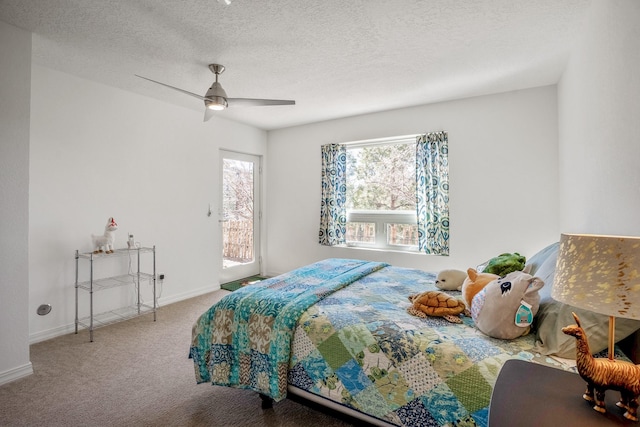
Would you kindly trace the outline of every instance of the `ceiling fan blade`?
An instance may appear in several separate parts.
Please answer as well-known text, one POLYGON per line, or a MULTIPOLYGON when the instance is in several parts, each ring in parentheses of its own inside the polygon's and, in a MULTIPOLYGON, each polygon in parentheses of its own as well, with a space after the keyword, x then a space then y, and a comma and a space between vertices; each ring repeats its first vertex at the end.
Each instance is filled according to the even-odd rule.
POLYGON ((229 107, 260 106, 288 105, 295 105, 295 100, 285 100, 263 99, 237 98, 227 98, 227 100, 229 107))
POLYGON ((169 88, 183 93, 199 99, 202 100, 206 100, 206 98, 200 95, 181 89, 164 83, 147 78, 139 75, 135 74, 135 76, 152 82, 169 88))

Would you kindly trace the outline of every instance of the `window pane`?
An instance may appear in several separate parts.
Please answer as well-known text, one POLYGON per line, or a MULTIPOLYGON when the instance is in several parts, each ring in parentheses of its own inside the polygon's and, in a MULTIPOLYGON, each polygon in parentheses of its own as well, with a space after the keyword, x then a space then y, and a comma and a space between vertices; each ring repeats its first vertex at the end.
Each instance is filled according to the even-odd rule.
POLYGON ((228 268, 240 264, 247 264, 254 261, 253 244, 254 172, 252 162, 229 159, 223 159, 223 221, 222 225, 223 241, 223 268, 228 268))
POLYGON ((389 245, 418 246, 418 229, 417 225, 409 224, 387 224, 387 242, 389 245))
POLYGON ((347 209, 372 210, 416 210, 416 186, 415 145, 402 143, 401 144, 379 145, 347 149, 347 209))
POLYGON ((346 241, 349 243, 375 243, 375 223, 353 222, 348 222, 346 226, 346 241))
POLYGON ((347 243, 356 246, 360 245, 384 249, 411 251, 417 250, 418 240, 416 210, 416 145, 412 138, 399 138, 394 140, 359 143, 347 148, 346 185, 347 229, 347 243))

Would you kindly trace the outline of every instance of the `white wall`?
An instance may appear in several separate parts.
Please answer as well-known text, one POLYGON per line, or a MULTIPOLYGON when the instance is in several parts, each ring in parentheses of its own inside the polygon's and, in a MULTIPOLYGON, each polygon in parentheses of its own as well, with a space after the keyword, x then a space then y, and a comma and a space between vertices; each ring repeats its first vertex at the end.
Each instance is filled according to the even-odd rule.
POLYGON ((205 216, 209 202, 218 202, 218 148, 269 155, 266 170, 269 180, 265 226, 268 232, 266 273, 277 274, 322 258, 336 256, 378 260, 435 271, 447 267, 464 269, 503 251, 518 251, 528 256, 559 236, 560 230, 639 235, 640 143, 640 72, 640 3, 635 0, 594 0, 581 38, 575 47, 557 91, 555 86, 435 104, 272 131, 267 133, 253 128, 218 119, 203 125, 200 114, 34 65, 32 72, 31 127, 29 131, 31 35, 0 22, 0 122, 0 218, 0 269, 0 381, 29 371, 28 343, 71 330, 73 322, 74 250, 90 250, 89 234, 102 232, 107 216, 115 216, 120 225, 117 244, 123 247, 125 234, 132 231, 142 243, 158 245, 158 268, 167 274, 161 301, 167 302, 217 287, 217 222, 205 216), (323 247, 317 244, 320 184, 319 146, 323 144, 441 130, 449 130, 451 174, 451 257, 438 257, 323 247), (53 313, 41 318, 34 313, 39 303, 52 303, 53 313))
POLYGON ((527 256, 559 238, 557 181, 558 177, 558 136, 556 86, 472 98, 318 123, 269 132, 267 170, 269 177, 267 197, 268 261, 267 272, 277 274, 326 257, 346 257, 386 261, 396 265, 435 271, 445 268, 467 269, 503 252, 519 252, 527 256), (380 252, 349 248, 329 248, 318 245, 321 167, 320 148, 321 144, 405 135, 440 130, 449 131, 451 240, 449 257, 380 252))
MULTIPOLYGON (((73 331, 74 309, 75 250, 92 251, 90 234, 102 234, 108 217, 113 216, 120 226, 116 234, 116 247, 126 247, 126 234, 131 233, 145 246, 157 245, 157 270, 166 274, 159 303, 164 304, 217 289, 220 264, 218 217, 207 215, 209 202, 216 213, 219 196, 219 148, 262 155, 266 152, 266 131, 216 117, 203 124, 202 112, 185 109, 79 78, 34 64, 32 78, 29 234, 29 318, 31 342, 73 331), (52 303, 53 309, 48 316, 36 316, 35 309, 42 303, 52 303)), ((124 300, 133 300, 133 292, 131 288, 94 294, 99 309, 113 309, 124 300)), ((124 260, 112 269, 127 268, 128 260, 124 260)), ((85 291, 82 312, 86 312, 88 297, 85 291)))
POLYGON ((620 235, 640 235, 640 23, 640 2, 636 0, 594 0, 579 41, 574 49, 559 85, 560 191, 560 224, 562 232, 578 232, 620 235))
POLYGON ((31 56, 31 34, 0 21, 0 106, 0 323, 0 384, 31 374, 32 368, 29 360, 28 323, 27 307, 29 274, 28 269, 28 241, 29 151, 29 123, 31 56))

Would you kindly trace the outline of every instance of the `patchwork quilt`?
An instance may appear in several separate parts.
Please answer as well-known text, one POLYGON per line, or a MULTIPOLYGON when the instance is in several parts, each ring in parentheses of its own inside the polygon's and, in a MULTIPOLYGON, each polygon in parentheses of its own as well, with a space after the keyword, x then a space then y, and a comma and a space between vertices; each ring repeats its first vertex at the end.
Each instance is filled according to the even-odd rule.
MULTIPOLYGON (((333 259, 320 262, 242 289, 226 297, 202 316, 194 326, 190 356, 194 359, 197 382, 211 381, 215 384, 252 389, 278 400, 285 396, 286 383, 399 426, 487 426, 489 401, 498 372, 506 360, 516 358, 569 369, 556 361, 533 352, 534 334, 511 340, 501 340, 488 337, 476 329, 471 318, 465 317, 462 324, 454 324, 437 317, 419 318, 406 313, 409 294, 435 288, 435 275, 423 271, 361 261, 333 259)), ((460 297, 460 292, 450 291, 451 295, 460 297)))
POLYGON ((190 355, 194 362, 197 383, 210 381, 214 384, 254 390, 278 401, 286 396, 287 378, 293 333, 297 321, 303 311, 332 293, 387 265, 385 264, 358 260, 328 259, 243 288, 227 296, 201 316, 193 327, 190 355))

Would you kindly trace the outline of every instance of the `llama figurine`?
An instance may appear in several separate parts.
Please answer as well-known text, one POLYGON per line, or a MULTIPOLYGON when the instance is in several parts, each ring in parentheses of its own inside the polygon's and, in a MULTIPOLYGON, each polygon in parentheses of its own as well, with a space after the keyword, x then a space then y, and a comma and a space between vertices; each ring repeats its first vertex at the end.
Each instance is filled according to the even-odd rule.
POLYGON ((594 409, 601 413, 606 413, 605 400, 605 390, 610 389, 621 391, 621 400, 615 404, 619 407, 625 409, 624 417, 633 421, 637 421, 638 396, 640 395, 640 366, 621 360, 612 360, 605 358, 594 358, 590 352, 588 340, 577 315, 572 313, 577 324, 562 328, 563 333, 573 336, 577 339, 576 348, 576 359, 578 372, 587 383, 587 389, 583 397, 586 401, 595 402, 594 409))
POLYGON ((92 237, 94 248, 94 254, 100 253, 104 251, 107 254, 115 252, 114 251, 115 230, 117 230, 117 224, 112 216, 110 217, 107 222, 105 229, 104 235, 100 236, 92 235, 92 237))

